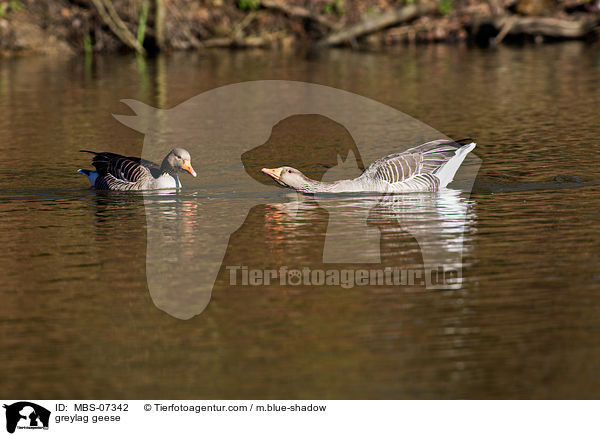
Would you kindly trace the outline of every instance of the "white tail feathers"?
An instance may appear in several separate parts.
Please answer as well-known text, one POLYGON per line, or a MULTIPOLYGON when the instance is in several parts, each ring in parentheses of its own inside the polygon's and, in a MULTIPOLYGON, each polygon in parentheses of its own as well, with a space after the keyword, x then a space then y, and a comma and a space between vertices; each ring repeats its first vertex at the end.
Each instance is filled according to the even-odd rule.
POLYGON ((476 143, 472 142, 465 145, 458 149, 453 157, 451 158, 443 165, 437 170, 435 174, 440 180, 440 188, 444 188, 453 180, 456 173, 469 152, 475 149, 476 143))
POLYGON ((87 176, 91 184, 91 186, 94 186, 97 178, 99 174, 95 171, 84 169, 79 169, 77 172, 87 176))

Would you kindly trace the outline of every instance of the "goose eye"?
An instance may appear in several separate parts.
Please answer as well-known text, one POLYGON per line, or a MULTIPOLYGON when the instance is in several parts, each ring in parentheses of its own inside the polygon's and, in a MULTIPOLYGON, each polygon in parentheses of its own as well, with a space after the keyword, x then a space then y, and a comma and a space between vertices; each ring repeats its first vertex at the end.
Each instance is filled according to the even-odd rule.
POLYGON ((292 170, 290 169, 286 172, 291 173, 292 173, 292 170))

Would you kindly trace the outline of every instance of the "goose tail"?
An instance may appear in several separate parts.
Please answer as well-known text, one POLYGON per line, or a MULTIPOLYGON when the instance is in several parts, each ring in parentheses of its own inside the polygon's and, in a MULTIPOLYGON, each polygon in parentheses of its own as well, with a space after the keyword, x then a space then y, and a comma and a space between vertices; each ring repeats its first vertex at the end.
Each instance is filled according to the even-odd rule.
POLYGON ((462 145, 461 147, 456 149, 455 155, 449 159, 446 163, 443 164, 435 174, 440 180, 440 188, 444 188, 453 180, 456 173, 466 157, 476 146, 476 142, 461 141, 462 145))
POLYGON ((78 169, 77 172, 86 176, 89 180, 92 187, 96 185, 95 184, 98 174, 96 171, 84 169, 78 169))

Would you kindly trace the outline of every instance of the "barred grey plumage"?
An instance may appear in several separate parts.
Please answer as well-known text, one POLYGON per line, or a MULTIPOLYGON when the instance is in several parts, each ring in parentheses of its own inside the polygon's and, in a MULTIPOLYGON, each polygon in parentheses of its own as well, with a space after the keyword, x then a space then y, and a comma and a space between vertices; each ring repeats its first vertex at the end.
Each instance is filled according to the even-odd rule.
POLYGON ((168 153, 160 166, 155 163, 136 157, 130 157, 108 152, 97 152, 86 150, 80 151, 94 154, 92 162, 97 171, 81 169, 77 170, 88 177, 92 186, 97 189, 121 191, 175 188, 181 187, 177 172, 186 171, 195 177, 196 174, 192 167, 190 154, 185 149, 175 148, 168 153))
POLYGON ((469 140, 452 141, 448 140, 435 140, 417 146, 400 153, 390 155, 375 161, 357 178, 350 180, 342 180, 330 183, 317 181, 309 179, 299 171, 290 167, 282 167, 274 169, 263 168, 263 172, 270 176, 282 185, 307 193, 332 192, 382 192, 389 193, 435 191, 445 187, 453 180, 454 176, 468 153, 477 145, 469 140))

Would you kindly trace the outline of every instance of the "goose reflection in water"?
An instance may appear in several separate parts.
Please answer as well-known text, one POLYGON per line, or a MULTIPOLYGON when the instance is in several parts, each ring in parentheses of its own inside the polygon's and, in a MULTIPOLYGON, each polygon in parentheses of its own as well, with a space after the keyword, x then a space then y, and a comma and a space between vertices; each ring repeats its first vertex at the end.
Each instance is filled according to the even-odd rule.
MULTIPOLYGON (((473 203, 461 190, 445 189, 440 192, 367 196, 321 196, 307 197, 291 193, 289 202, 269 205, 276 213, 271 212, 266 218, 275 221, 268 224, 271 229, 295 231, 294 227, 305 227, 317 209, 325 209, 329 216, 325 237, 322 259, 323 264, 379 264, 401 268, 412 268, 422 265, 425 270, 426 285, 431 288, 459 288, 462 281, 463 254, 467 248, 464 244, 464 236, 474 221, 473 203), (450 281, 436 283, 431 281, 431 273, 441 269, 449 274, 450 281)), ((278 250, 278 238, 269 240, 273 250, 278 250)))

